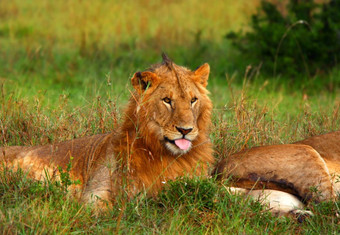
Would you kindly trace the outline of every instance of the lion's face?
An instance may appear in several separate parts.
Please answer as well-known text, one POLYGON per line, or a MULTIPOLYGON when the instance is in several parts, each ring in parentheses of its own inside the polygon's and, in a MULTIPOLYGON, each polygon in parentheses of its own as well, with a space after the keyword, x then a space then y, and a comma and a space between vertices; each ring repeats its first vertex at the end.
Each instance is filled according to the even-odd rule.
POLYGON ((197 137, 199 130, 197 124, 197 118, 199 115, 200 109, 200 105, 202 97, 198 89, 193 82, 183 79, 180 86, 176 81, 169 82, 171 81, 161 83, 154 92, 155 99, 153 100, 154 110, 151 118, 153 125, 157 125, 159 127, 159 131, 158 135, 159 139, 163 141, 166 147, 175 154, 187 153, 192 148, 192 142, 197 137))
POLYGON ((139 101, 138 114, 145 122, 146 132, 153 135, 165 148, 175 155, 184 154, 190 151, 195 145, 202 144, 198 141, 200 133, 205 134, 205 128, 210 122, 211 102, 207 95, 206 85, 209 73, 209 65, 205 64, 195 71, 191 71, 185 68, 172 63, 170 64, 163 63, 146 72, 136 73, 132 80, 134 86, 140 95, 139 101), (209 120, 203 120, 207 115, 209 120))

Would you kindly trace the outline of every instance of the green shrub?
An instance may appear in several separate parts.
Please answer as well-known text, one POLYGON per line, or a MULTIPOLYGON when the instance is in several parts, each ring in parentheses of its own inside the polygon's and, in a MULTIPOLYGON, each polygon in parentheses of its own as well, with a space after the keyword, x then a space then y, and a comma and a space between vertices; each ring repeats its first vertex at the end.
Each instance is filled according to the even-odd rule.
POLYGON ((317 4, 312 0, 303 1, 301 0, 290 0, 286 7, 288 12, 284 14, 278 10, 275 4, 263 0, 259 12, 251 17, 251 30, 245 33, 239 32, 230 32, 226 37, 232 40, 233 44, 240 50, 245 59, 251 63, 262 64, 261 71, 267 74, 274 74, 274 77, 280 74, 286 77, 296 77, 303 74, 310 78, 316 74, 326 72, 338 64, 340 52, 340 1, 333 0, 323 4, 317 4))

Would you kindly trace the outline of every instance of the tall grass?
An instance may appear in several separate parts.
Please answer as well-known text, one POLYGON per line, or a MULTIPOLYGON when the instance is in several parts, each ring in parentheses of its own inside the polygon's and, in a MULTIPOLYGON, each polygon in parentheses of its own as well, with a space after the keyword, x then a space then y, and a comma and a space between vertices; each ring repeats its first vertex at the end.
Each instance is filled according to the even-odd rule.
POLYGON ((151 38, 161 46, 168 43, 183 43, 195 36, 197 32, 201 31, 203 37, 210 39, 222 38, 223 34, 222 28, 237 30, 247 21, 247 15, 254 12, 259 1, 228 1, 216 0, 208 2, 195 0, 184 1, 156 1, 152 0, 124 1, 98 1, 94 2, 86 1, 51 1, 43 0, 27 1, 15 0, 15 1, 1 1, 1 18, 6 20, 1 25, 1 34, 10 37, 13 41, 25 38, 26 46, 34 46, 44 41, 50 45, 56 43, 64 45, 71 44, 85 48, 93 46, 100 48, 104 45, 131 42, 141 47, 151 38))

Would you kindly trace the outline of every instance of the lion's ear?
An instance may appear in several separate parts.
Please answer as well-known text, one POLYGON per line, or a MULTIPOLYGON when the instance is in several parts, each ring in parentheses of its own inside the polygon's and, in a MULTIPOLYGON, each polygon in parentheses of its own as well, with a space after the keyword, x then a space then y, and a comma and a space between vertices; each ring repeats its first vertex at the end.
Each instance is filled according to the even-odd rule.
POLYGON ((159 82, 159 77, 154 73, 147 71, 143 72, 136 72, 133 77, 132 76, 131 82, 134 88, 138 93, 139 94, 141 94, 148 89, 152 87, 155 87, 159 82))
POLYGON ((198 82, 199 82, 205 87, 207 86, 208 82, 209 75, 210 71, 210 68, 209 64, 205 63, 194 71, 195 76, 195 80, 196 78, 198 82))

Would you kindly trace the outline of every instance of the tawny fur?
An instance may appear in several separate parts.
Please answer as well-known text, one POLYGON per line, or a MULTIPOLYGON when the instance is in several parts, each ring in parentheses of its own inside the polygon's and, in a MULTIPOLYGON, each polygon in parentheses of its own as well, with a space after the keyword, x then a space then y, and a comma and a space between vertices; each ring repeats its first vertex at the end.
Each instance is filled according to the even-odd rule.
POLYGON ((308 145, 312 147, 320 154, 321 158, 325 161, 333 183, 335 192, 340 195, 340 131, 335 131, 337 132, 332 132, 327 134, 316 136, 297 142, 296 144, 303 144, 308 145))
MULTIPOLYGON (((277 190, 295 195, 304 202, 334 200, 340 192, 338 178, 340 174, 340 131, 330 133, 305 139, 294 144, 277 145, 257 147, 240 152, 227 157, 217 164, 214 173, 220 179, 230 179, 233 186, 238 187, 236 191, 241 191, 242 193, 255 194, 270 194, 266 189, 277 190)), ((282 200, 286 196, 282 193, 282 200)), ((274 205, 273 211, 277 209, 274 205)), ((301 204, 298 209, 302 209, 301 204)), ((278 191, 274 194, 280 194, 278 191)), ((292 211, 295 208, 291 207, 292 211)))
POLYGON ((73 190, 80 200, 86 202, 91 202, 98 198, 114 203, 117 194, 124 192, 131 196, 144 190, 151 195, 156 194, 168 180, 181 176, 208 175, 208 166, 214 163, 212 145, 209 138, 209 130, 212 106, 206 87, 210 69, 208 64, 203 65, 195 71, 176 65, 165 56, 162 64, 154 65, 146 71, 136 73, 131 81, 135 91, 131 97, 125 113, 122 125, 115 131, 111 133, 91 136, 51 145, 31 147, 0 147, 0 159, 5 162, 6 167, 19 167, 29 172, 29 176, 39 180, 43 179, 47 172, 50 177, 58 177, 58 166, 65 168, 72 158, 71 177, 75 180, 79 179, 82 183, 73 190), (174 140, 185 137, 179 132, 180 128, 192 130, 184 136, 190 141, 190 147, 184 151, 174 144, 174 140), (164 102, 165 98, 171 99, 171 104, 164 102))
POLYGON ((249 190, 242 188, 229 187, 229 192, 233 194, 237 194, 244 195, 247 197, 251 197, 254 199, 259 201, 264 206, 266 210, 268 210, 273 214, 277 216, 291 216, 299 218, 301 216, 305 217, 306 216, 312 216, 313 213, 304 209, 305 205, 295 196, 289 193, 277 190, 269 189, 262 189, 258 190, 254 189, 249 190))

